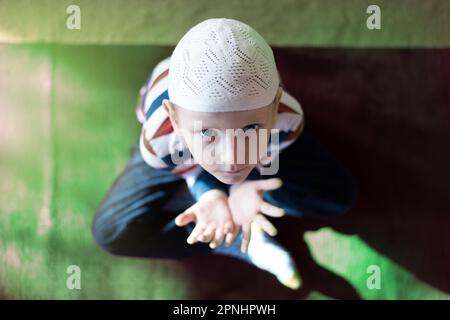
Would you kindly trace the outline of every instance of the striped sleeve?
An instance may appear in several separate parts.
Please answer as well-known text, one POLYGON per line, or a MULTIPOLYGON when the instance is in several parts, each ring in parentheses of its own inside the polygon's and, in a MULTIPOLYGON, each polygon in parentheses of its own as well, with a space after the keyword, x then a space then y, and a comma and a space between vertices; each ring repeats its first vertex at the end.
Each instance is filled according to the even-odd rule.
POLYGON ((167 79, 170 61, 170 57, 168 57, 157 64, 146 81, 139 91, 139 101, 136 110, 136 114, 139 121, 144 124, 157 109, 161 105, 163 100, 168 98, 168 92, 167 88, 168 86, 167 79))

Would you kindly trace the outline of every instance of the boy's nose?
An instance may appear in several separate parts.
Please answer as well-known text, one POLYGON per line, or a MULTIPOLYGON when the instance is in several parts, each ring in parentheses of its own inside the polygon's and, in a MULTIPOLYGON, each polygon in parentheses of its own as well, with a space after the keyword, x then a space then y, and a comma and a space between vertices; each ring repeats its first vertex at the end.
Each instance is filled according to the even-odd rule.
POLYGON ((233 165, 234 163, 234 150, 228 146, 226 146, 222 149, 221 156, 221 162, 225 164, 226 165, 233 165))
POLYGON ((235 163, 236 153, 236 149, 237 147, 233 137, 226 137, 223 139, 222 152, 220 153, 221 157, 221 162, 228 166, 230 165, 234 165, 235 163))

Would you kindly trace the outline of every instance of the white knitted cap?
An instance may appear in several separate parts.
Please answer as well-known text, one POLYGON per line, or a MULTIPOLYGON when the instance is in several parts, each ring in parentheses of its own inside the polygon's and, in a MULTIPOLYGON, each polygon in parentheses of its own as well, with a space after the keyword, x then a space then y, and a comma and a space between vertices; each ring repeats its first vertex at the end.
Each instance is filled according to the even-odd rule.
POLYGON ((237 20, 221 18, 205 20, 193 27, 184 35, 175 48, 170 61, 168 80, 168 93, 170 101, 183 108, 195 111, 206 112, 220 112, 250 110, 266 106, 274 100, 279 84, 279 78, 272 50, 265 40, 251 27, 237 20))

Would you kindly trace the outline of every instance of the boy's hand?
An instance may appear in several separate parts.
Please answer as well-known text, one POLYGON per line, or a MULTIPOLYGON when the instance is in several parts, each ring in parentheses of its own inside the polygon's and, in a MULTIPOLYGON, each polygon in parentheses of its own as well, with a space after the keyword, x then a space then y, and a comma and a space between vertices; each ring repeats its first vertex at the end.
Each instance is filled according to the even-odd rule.
MULTIPOLYGON (((233 185, 230 189, 230 194, 228 201, 235 224, 242 226, 243 234, 243 238, 241 246, 241 252, 247 252, 251 234, 251 223, 256 223, 266 232, 273 237, 277 234, 277 230, 273 225, 263 214, 274 217, 280 217, 284 215, 284 210, 273 205, 263 200, 263 192, 276 189, 282 186, 282 181, 277 178, 270 178, 272 179, 249 181, 245 181, 239 184, 233 185)), ((226 240, 227 244, 231 243, 234 239, 227 235, 226 240)))
POLYGON ((210 242, 210 247, 213 248, 218 247, 223 241, 226 234, 230 233, 235 234, 233 229, 237 229, 233 222, 231 212, 228 206, 228 197, 226 193, 220 190, 215 189, 206 192, 200 197, 199 201, 176 217, 175 222, 177 226, 183 226, 195 221, 196 225, 186 241, 190 244, 196 243, 198 241, 207 243, 210 242))

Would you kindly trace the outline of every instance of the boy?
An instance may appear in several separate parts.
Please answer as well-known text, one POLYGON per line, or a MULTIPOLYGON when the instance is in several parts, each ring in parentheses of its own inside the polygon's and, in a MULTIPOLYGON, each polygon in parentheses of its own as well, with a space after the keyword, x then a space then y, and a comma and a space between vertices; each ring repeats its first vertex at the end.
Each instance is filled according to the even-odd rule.
POLYGON ((199 253, 212 253, 230 255, 244 260, 271 273, 284 285, 293 289, 300 288, 301 281, 291 255, 272 237, 278 232, 266 216, 278 218, 285 214, 296 217, 337 215, 347 211, 354 201, 354 186, 352 178, 331 156, 318 145, 304 125, 303 112, 299 103, 283 89, 271 48, 257 32, 242 22, 223 18, 206 20, 189 30, 177 45, 172 55, 158 64, 141 90, 137 116, 143 125, 139 142, 127 166, 97 210, 93 225, 93 235, 99 245, 112 254, 139 257, 168 258, 182 258, 199 253))

